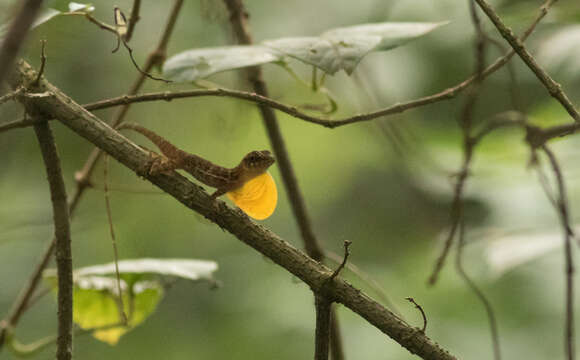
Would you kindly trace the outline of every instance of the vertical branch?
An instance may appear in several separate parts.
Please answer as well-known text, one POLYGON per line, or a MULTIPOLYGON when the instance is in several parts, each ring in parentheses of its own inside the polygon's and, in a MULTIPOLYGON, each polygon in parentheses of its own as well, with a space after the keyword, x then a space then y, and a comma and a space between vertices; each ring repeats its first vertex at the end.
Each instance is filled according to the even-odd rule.
POLYGON ((324 296, 315 295, 316 322, 315 337, 315 351, 314 360, 328 360, 329 352, 330 327, 331 323, 331 302, 324 296))
POLYGON ((128 324, 128 319, 124 309, 123 299, 123 295, 121 287, 121 280, 119 271, 118 260, 119 259, 117 243, 113 223, 110 201, 109 192, 108 182, 109 164, 109 156, 105 155, 104 166, 104 194, 107 216, 108 221, 109 225, 109 230, 112 242, 113 252, 114 257, 116 281, 118 296, 116 300, 117 301, 118 311, 120 318, 120 322, 126 325, 128 324))
POLYGON ((134 0, 129 20, 126 34, 124 35, 124 39, 127 43, 131 40, 135 27, 136 23, 140 20, 140 14, 141 0, 134 0))
MULTIPOLYGON (((148 73, 152 70, 154 66, 160 66, 164 61, 166 57, 166 49, 172 34, 179 14, 183 4, 183 0, 175 0, 173 7, 171 11, 163 33, 155 50, 152 51, 147 58, 145 64, 142 69, 144 73, 148 73)), ((96 147, 89 156, 82 169, 78 172, 76 177, 77 181, 77 192, 82 193, 86 187, 90 186, 90 178, 96 164, 103 153, 96 147)), ((125 104, 115 112, 110 122, 111 127, 115 127, 123 121, 130 108, 130 104, 125 104)), ((132 85, 127 94, 132 95, 136 94, 141 88, 147 78, 146 74, 140 73, 132 85)))
POLYGON ((73 286, 71 241, 68 203, 60 163, 53 135, 47 121, 35 123, 34 127, 45 164, 50 189, 53 208, 54 228, 56 243, 56 257, 58 281, 58 315, 57 360, 67 360, 72 359, 72 328, 73 286))
POLYGON ((559 211, 560 219, 563 228, 564 236, 565 264, 565 277, 566 281, 565 300, 566 315, 565 324, 565 351, 568 360, 573 360, 575 356, 574 331, 574 290, 573 283, 574 267, 572 255, 572 251, 571 238, 574 234, 570 225, 569 212, 567 202, 567 195, 562 173, 561 169, 553 152, 544 144, 542 148, 548 158, 556 179, 558 189, 557 210, 559 211))
MULTIPOLYGON (((0 350, 3 347, 6 336, 6 328, 15 326, 26 309, 29 302, 41 279, 43 270, 45 269, 49 262, 55 247, 55 239, 52 240, 22 291, 20 296, 15 301, 13 307, 6 320, 0 330, 0 350)), ((172 9, 164 31, 156 49, 149 55, 144 68, 146 72, 150 71, 154 65, 162 63, 165 58, 165 52, 179 13, 184 0, 176 0, 172 9)), ((89 156, 82 169, 75 176, 77 185, 69 203, 69 215, 73 214, 84 192, 90 185, 90 178, 97 162, 102 154, 98 148, 95 148, 89 156)), ((122 121, 128 112, 129 105, 125 105, 115 114, 112 120, 112 124, 116 125, 122 121)), ((135 94, 140 89, 147 77, 139 73, 139 76, 128 93, 135 94)))
MULTIPOLYGON (((306 251, 309 256, 318 261, 323 261, 324 253, 314 234, 304 200, 288 153, 286 149, 285 142, 278 124, 276 114, 271 107, 260 105, 259 108, 284 182, 294 216, 297 220, 306 251)), ((249 15, 245 9, 242 0, 224 0, 229 13, 229 19, 238 43, 248 45, 254 43, 248 28, 248 19, 249 15)), ((256 94, 269 97, 260 66, 245 69, 247 79, 256 94)), ((339 331, 338 320, 332 310, 331 335, 332 348, 338 351, 333 351, 332 356, 334 360, 339 360, 344 358, 342 347, 339 331)))
POLYGON ((459 239, 456 256, 456 268, 458 273, 482 303, 486 311, 489 321, 492 341, 494 356, 494 360, 500 360, 501 358, 499 338, 499 335, 496 318, 491 304, 484 294, 477 286, 464 270, 462 262, 462 252, 465 241, 465 228, 464 223, 462 220, 459 226, 459 239))
MULTIPOLYGON (((307 253, 314 259, 320 261, 323 259, 323 251, 314 235, 304 201, 281 133, 274 110, 267 106, 260 105, 259 108, 271 142, 282 176, 287 191, 294 215, 297 220, 307 253)), ((242 0, 224 0, 229 12, 231 24, 238 43, 248 45, 254 42, 249 32, 247 20, 249 15, 244 8, 242 0)), ((263 79, 262 72, 260 67, 251 67, 246 70, 247 79, 252 86, 255 93, 269 98, 267 87, 263 79)))
POLYGON ((0 47, 0 86, 5 79, 8 72, 12 70, 12 65, 20 49, 29 30, 32 25, 41 6, 43 0, 27 0, 22 2, 22 5, 13 20, 0 47))
POLYGON ((451 228, 445 240, 443 249, 436 261, 434 269, 428 281, 429 285, 434 285, 443 266, 451 248, 456 232, 463 217, 463 203, 462 198, 465 185, 469 172, 473 155, 473 151, 477 143, 475 138, 472 135, 473 112, 478 96, 480 86, 484 78, 485 64, 485 35, 481 26, 480 20, 474 5, 473 0, 469 0, 471 18, 476 32, 475 51, 475 81, 467 92, 467 97, 466 102, 463 108, 460 126, 461 126, 463 134, 463 162, 462 167, 457 176, 457 180, 454 190, 454 196, 451 211, 451 219, 452 223, 451 228))

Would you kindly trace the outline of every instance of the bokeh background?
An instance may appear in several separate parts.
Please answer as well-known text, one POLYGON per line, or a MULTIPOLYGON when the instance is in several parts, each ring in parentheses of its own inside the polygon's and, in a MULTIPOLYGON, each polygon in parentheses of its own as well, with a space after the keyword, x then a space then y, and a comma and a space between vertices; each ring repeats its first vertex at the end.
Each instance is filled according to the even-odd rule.
MULTIPOLYGON (((383 289, 383 295, 369 282, 348 271, 343 275, 416 326, 421 326, 420 314, 404 298, 412 295, 424 308, 429 319, 427 334, 459 358, 489 359, 492 355, 489 327, 483 306, 456 273, 452 253, 436 287, 425 285, 447 230, 454 172, 460 168, 461 140, 457 123, 464 101, 464 94, 452 99, 384 119, 329 130, 278 113, 280 124, 318 238, 330 252, 341 254, 344 239, 353 241, 350 261, 383 289)), ((219 262, 220 289, 180 280, 166 295, 154 315, 112 347, 87 336, 75 338, 76 359, 301 359, 313 357, 314 309, 310 290, 281 268, 112 161, 111 166, 112 208, 121 258, 147 257, 209 259, 219 262)), ((520 130, 502 130, 488 137, 477 150, 466 193, 468 227, 464 263, 497 312, 503 357, 511 359, 550 359, 563 357, 564 289, 562 237, 557 216, 540 187, 535 170, 528 167, 529 155, 520 130)), ((246 2, 255 41, 285 36, 312 36, 334 27, 385 21, 451 21, 446 26, 399 49, 367 56, 351 78, 343 73, 327 78, 327 86, 339 102, 338 118, 434 93, 458 83, 473 73, 473 34, 466 1, 438 0, 393 1, 299 0, 288 2, 253 0, 246 2)), ((52 236, 51 209, 43 165, 32 129, 18 129, 0 135, 0 316, 5 315, 52 236)), ((59 17, 31 32, 23 56, 35 66, 39 65, 40 39, 47 39, 47 78, 81 104, 124 94, 138 74, 124 51, 111 54, 116 39, 80 17, 59 17)), ((127 118, 157 131, 182 148, 227 166, 234 166, 247 151, 270 147, 256 106, 227 98, 199 98, 134 105, 127 118)), ((482 123, 503 112, 519 108, 540 126, 572 121, 517 57, 512 61, 517 78, 515 92, 505 67, 486 80, 476 107, 475 122, 482 123)), ((579 63, 580 4, 573 2, 559 2, 529 40, 529 47, 578 105, 580 101, 579 63)), ((86 193, 73 220, 74 263, 77 267, 110 262, 113 256, 105 212, 102 165, 94 176, 95 189, 86 193)), ((193 48, 227 45, 232 42, 224 9, 219 1, 185 1, 167 55, 193 48)), ((338 307, 345 348, 348 359, 413 359, 411 354, 346 308, 338 307)), ((157 43, 172 2, 143 2, 142 16, 130 45, 141 63, 157 43)), ((275 64, 263 67, 272 97, 288 104, 323 103, 324 98, 301 85, 275 64)), ((79 170, 93 146, 57 122, 53 123, 69 193, 74 190, 74 172, 79 170)), ((15 332, 21 342, 29 342, 56 332, 55 300, 47 295, 26 314, 15 332)), ((552 144, 563 166, 574 223, 580 194, 576 135, 552 144)), ((280 197, 277 212, 263 224, 299 248, 303 246, 276 166, 272 172, 279 185, 280 197)), ((519 33, 532 21, 542 1, 493 1, 506 21, 519 33)), ((131 1, 98 1, 94 15, 110 23, 114 4, 130 13, 131 1)), ((209 79, 230 88, 245 88, 242 79, 232 71, 209 79)), ((14 104, 0 106, 0 123, 21 117, 22 109, 14 104)), ((188 89, 192 85, 170 85, 149 81, 143 91, 188 89)), ((2 20, 6 22, 12 1, 0 1, 2 20)), ((311 69, 293 62, 295 71, 308 80, 311 69)), ((502 52, 490 45, 487 60, 492 60, 502 52)), ((486 18, 483 23, 490 36, 499 38, 486 18)), ((51 358, 55 348, 49 348, 35 358, 51 358)), ((112 109, 97 112, 103 120, 111 117, 112 109)), ((5 349, 0 358, 14 359, 5 349)), ((147 145, 143 138, 131 135, 138 143, 147 145)))

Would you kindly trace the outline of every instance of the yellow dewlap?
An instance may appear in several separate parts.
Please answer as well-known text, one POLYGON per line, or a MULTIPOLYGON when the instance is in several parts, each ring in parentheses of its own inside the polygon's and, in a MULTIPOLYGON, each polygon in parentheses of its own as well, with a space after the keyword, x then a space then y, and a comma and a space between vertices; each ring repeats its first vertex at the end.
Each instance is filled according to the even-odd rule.
POLYGON ((254 178, 247 182, 239 189, 226 193, 229 199, 231 200, 248 215, 254 219, 261 220, 268 218, 275 210, 277 202, 277 190, 276 185, 271 175, 267 171, 265 173, 254 178))

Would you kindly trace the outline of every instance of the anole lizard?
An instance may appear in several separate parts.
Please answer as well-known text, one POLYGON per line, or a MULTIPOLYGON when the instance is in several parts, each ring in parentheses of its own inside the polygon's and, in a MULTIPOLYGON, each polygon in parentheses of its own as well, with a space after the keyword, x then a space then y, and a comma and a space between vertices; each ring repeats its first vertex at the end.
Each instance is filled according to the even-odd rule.
POLYGON ((243 210, 251 216, 258 219, 264 219, 272 213, 276 205, 277 199, 277 192, 275 184, 266 170, 275 162, 273 155, 267 150, 249 152, 235 168, 225 168, 198 156, 184 151, 178 148, 165 139, 154 132, 137 124, 129 123, 123 123, 118 129, 131 129, 140 133, 146 137, 157 146, 164 156, 153 155, 153 162, 148 173, 153 175, 172 170, 182 169, 204 184, 217 189, 210 197, 215 198, 227 193, 231 200, 243 210))

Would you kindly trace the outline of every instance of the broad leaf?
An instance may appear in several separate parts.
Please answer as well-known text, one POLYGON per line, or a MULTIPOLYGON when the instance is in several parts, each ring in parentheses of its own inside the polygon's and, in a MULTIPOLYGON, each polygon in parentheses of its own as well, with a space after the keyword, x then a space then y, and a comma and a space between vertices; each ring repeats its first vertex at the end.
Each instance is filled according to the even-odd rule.
MULTIPOLYGON (((128 275, 144 275, 149 274, 178 277, 191 280, 212 280, 212 275, 218 268, 217 263, 212 261, 181 259, 164 259, 143 258, 139 259, 127 260, 122 260, 118 262, 119 271, 124 277, 128 275)), ((80 268, 75 270, 74 275, 81 277, 97 275, 115 276, 115 263, 106 264, 80 268)))
MULTIPOLYGON (((209 261, 182 259, 145 259, 124 260, 118 262, 121 279, 121 288, 124 312, 128 317, 127 325, 120 326, 113 326, 122 322, 122 316, 118 304, 118 294, 114 263, 93 266, 76 269, 73 274, 74 278, 74 298, 73 319, 81 328, 93 331, 93 337, 112 345, 116 344, 121 336, 144 321, 155 309, 163 295, 163 285, 158 281, 159 277, 177 277, 195 281, 200 280, 213 281, 212 275, 218 268, 217 263, 209 261)), ((57 288, 56 270, 45 270, 44 276, 56 292, 57 288)))
POLYGON ((163 73, 165 78, 178 82, 189 82, 212 75, 219 72, 268 63, 280 60, 280 56, 267 47, 256 45, 258 46, 237 46, 195 49, 186 51, 173 56, 166 61, 163 66, 163 73))
POLYGON ((264 44, 286 55, 317 67, 332 75, 343 68, 348 74, 352 73, 362 58, 372 51, 383 51, 395 48, 430 32, 445 23, 379 23, 377 24, 366 24, 329 30, 318 37, 283 38, 264 42, 264 44))
POLYGON ((121 322, 121 315, 119 311, 116 288, 117 289, 116 279, 92 276, 83 278, 75 283, 73 294, 74 298, 73 319, 81 328, 92 330, 95 338, 114 346, 121 336, 143 322, 156 308, 163 295, 163 289, 160 284, 154 281, 143 281, 135 283, 131 291, 127 291, 127 283, 122 280, 123 304, 124 310, 128 317, 127 326, 108 327, 121 322))

